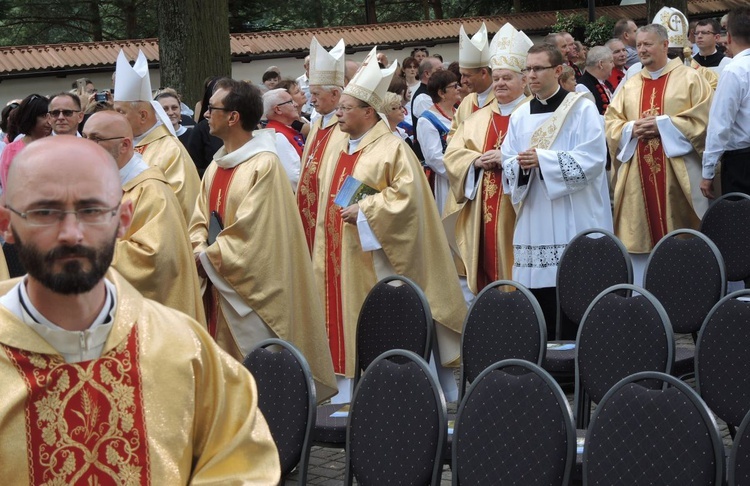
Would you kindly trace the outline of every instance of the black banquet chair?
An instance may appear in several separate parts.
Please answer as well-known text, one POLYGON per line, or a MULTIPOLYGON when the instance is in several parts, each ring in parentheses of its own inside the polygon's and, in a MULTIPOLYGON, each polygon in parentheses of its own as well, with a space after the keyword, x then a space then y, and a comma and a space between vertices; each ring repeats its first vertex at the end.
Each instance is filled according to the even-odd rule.
MULTIPOLYGON (((362 370, 368 367, 376 357, 389 350, 400 349, 411 351, 428 361, 432 350, 434 325, 428 302, 422 290, 412 281, 405 277, 395 275, 384 278, 375 285, 366 298, 360 311, 357 327, 356 346, 356 362, 353 384, 355 388, 362 370)), ((315 445, 334 448, 345 448, 347 416, 331 416, 346 405, 343 404, 325 404, 317 408, 313 439, 315 445)))
POLYGON ((305 486, 310 453, 312 429, 315 422, 316 396, 314 381, 307 360, 291 343, 278 339, 268 339, 259 343, 244 359, 243 364, 254 376, 258 391, 258 405, 266 420, 279 453, 282 479, 290 474, 296 467, 298 472, 298 484, 305 486))
POLYGON ((724 260, 728 281, 744 281, 746 288, 750 280, 750 196, 737 192, 724 195, 718 198, 710 205, 701 222, 700 231, 711 239, 716 245, 720 251, 724 260))
MULTIPOLYGON (((653 294, 664 307, 669 317, 674 333, 692 335, 693 342, 697 342, 697 335, 708 313, 726 292, 726 278, 723 259, 716 245, 706 236, 694 230, 688 229, 681 229, 668 233, 656 244, 649 257, 644 274, 644 288, 653 294)), ((675 359, 672 374, 679 378, 694 372, 694 347, 676 346, 675 359)))
POLYGON ((376 358, 365 371, 355 390, 348 419, 347 430, 345 485, 350 486, 355 477, 360 486, 402 485, 439 485, 442 467, 442 456, 447 429, 446 406, 442 391, 431 374, 427 362, 413 352, 401 350, 391 350, 376 358))
POLYGON ((729 458, 727 467, 728 481, 729 486, 737 486, 750 485, 750 428, 750 411, 745 417, 737 431, 729 458))
POLYGON ((724 474, 724 448, 716 423, 709 409, 693 389, 684 382, 672 376, 657 372, 642 372, 627 377, 620 381, 605 395, 594 414, 587 434, 583 462, 583 486, 627 486, 649 484, 664 486, 722 486, 724 474), (648 381, 650 386, 641 386, 648 381))
POLYGON ((524 360, 510 359, 493 364, 483 371, 472 384, 459 407, 453 433, 452 482, 453 486, 489 484, 504 486, 568 486, 576 449, 576 437, 569 406, 564 394, 555 380, 539 366, 524 360))
POLYGON ((556 329, 556 336, 547 336, 550 341, 542 368, 548 371, 560 381, 568 381, 573 378, 575 369, 575 341, 578 329, 584 314, 595 297, 604 290, 616 284, 631 284, 633 280, 632 264, 626 248, 616 236, 607 230, 595 228, 583 231, 576 235, 567 246, 560 259, 557 276, 557 297, 558 305, 556 329))
POLYGON ((750 357, 748 353, 750 345, 750 290, 741 290, 732 293, 720 300, 709 313, 700 332, 696 346, 695 363, 696 390, 716 415, 727 423, 731 436, 735 436, 736 428, 750 410, 750 357))
POLYGON ((475 380, 488 366, 505 359, 522 359, 540 365, 545 357, 547 336, 543 313, 535 297, 527 288, 516 282, 508 280, 500 280, 490 284, 480 291, 470 308, 464 323, 462 335, 459 398, 464 396, 467 385, 475 380), (502 287, 513 287, 516 291, 505 291, 502 287))

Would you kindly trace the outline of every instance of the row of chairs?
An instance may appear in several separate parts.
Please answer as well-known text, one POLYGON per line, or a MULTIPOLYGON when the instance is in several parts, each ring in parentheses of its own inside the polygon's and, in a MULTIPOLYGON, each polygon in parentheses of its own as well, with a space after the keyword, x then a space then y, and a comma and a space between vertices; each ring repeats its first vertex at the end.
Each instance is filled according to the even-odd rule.
MULTIPOLYGON (((574 470, 574 456, 583 453, 583 485, 657 484, 664 485, 723 485, 725 473, 724 449, 713 415, 701 397, 684 382, 666 373, 640 372, 618 381, 603 397, 585 434, 585 448, 580 452, 569 404, 559 385, 549 373, 529 361, 511 359, 492 364, 480 373, 463 396, 451 432, 446 419, 446 405, 442 392, 424 359, 406 350, 391 350, 374 359, 363 374, 355 391, 347 421, 345 484, 350 486, 355 478, 360 485, 402 484, 409 485, 440 485, 446 437, 453 436, 451 460, 452 484, 545 485, 568 485, 574 470)), ((258 381, 260 405, 278 445, 284 476, 299 463, 299 484, 305 484, 315 389, 307 402, 307 426, 301 429, 294 426, 303 422, 287 415, 296 407, 292 396, 271 398, 282 389, 275 380, 299 377, 312 388, 311 374, 304 358, 291 344, 271 339, 249 354, 246 363, 258 381), (280 353, 267 350, 269 346, 281 347, 280 353)), ((750 474, 750 412, 740 426, 726 467, 729 486, 748 484, 750 474)))

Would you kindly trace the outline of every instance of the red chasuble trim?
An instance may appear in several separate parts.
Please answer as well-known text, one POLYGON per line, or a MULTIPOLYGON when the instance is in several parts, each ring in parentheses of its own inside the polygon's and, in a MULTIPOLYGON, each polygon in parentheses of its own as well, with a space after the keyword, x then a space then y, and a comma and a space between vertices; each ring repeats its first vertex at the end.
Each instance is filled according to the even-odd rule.
MULTIPOLYGON (((208 220, 210 220, 211 214, 216 211, 223 226, 225 223, 225 209, 228 190, 234 175, 236 167, 226 168, 217 167, 211 186, 209 194, 209 209, 208 220)), ((215 339, 217 335, 218 311, 218 291, 211 283, 209 278, 207 284, 207 288, 203 296, 203 300, 207 321, 207 329, 210 335, 215 339)))
POLYGON ((326 302, 325 300, 326 323, 334 369, 336 374, 344 374, 346 366, 344 324, 342 300, 341 269, 341 254, 343 220, 339 213, 340 207, 334 204, 334 200, 347 176, 352 174, 361 153, 359 150, 354 154, 350 155, 343 152, 339 155, 333 175, 325 209, 326 254, 325 283, 326 302))
MULTIPOLYGON (((656 244, 662 237, 668 233, 666 210, 666 158, 660 137, 647 140, 639 140, 637 146, 641 182, 648 225, 652 245, 656 244)), ((665 90, 671 72, 654 80, 650 79, 644 79, 641 95, 641 117, 658 116, 663 113, 665 90)))
POLYGON ((94 360, 72 364, 65 363, 60 356, 40 354, 3 346, 6 353, 26 384, 28 395, 25 406, 28 464, 31 484, 114 484, 149 485, 151 476, 139 361, 137 327, 134 326, 125 340, 116 348, 94 360))
POLYGON ((303 166, 298 190, 296 195, 297 199, 298 208, 301 218, 305 235, 310 253, 312 255, 318 210, 318 170, 321 159, 332 134, 334 125, 324 128, 318 129, 314 139, 307 142, 312 144, 308 159, 303 166))
POLYGON ((150 144, 144 144, 146 145, 137 146, 133 148, 134 151, 142 155, 150 144))
MULTIPOLYGON (((489 284, 499 279, 498 245, 497 238, 497 228, 500 216, 500 204, 503 193, 503 188, 501 179, 502 170, 498 168, 494 170, 485 170, 481 183, 482 207, 482 221, 479 242, 479 266, 477 274, 477 289, 480 290, 489 284)), ((493 111, 492 120, 488 125, 483 152, 498 149, 501 145, 507 131, 510 116, 504 116, 493 111)))

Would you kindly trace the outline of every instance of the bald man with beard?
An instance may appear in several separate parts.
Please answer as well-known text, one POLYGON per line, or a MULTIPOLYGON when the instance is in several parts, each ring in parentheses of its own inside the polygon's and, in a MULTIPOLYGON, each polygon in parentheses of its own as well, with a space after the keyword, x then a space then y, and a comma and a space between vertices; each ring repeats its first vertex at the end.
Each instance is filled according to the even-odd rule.
POLYGON ((137 290, 147 297, 186 314, 204 324, 205 318, 200 290, 200 283, 195 267, 185 221, 181 215, 179 203, 160 169, 148 166, 133 148, 133 135, 130 125, 125 117, 113 111, 102 111, 91 116, 84 127, 83 136, 96 143, 110 153, 117 163, 123 193, 123 202, 130 201, 133 207, 133 219, 129 228, 116 244, 113 265, 137 290))
POLYGON ((3 393, 0 403, 0 458, 0 477, 9 484, 229 484, 277 484, 280 474, 278 453, 264 418, 257 407, 257 388, 247 369, 221 351, 200 324, 185 315, 145 298, 115 270, 109 270, 117 238, 125 235, 133 217, 132 202, 123 201, 117 166, 109 154, 95 143, 75 137, 51 137, 28 146, 18 157, 9 172, 9 184, 0 208, 0 229, 4 238, 17 246, 28 275, 0 284, 0 383, 3 393))

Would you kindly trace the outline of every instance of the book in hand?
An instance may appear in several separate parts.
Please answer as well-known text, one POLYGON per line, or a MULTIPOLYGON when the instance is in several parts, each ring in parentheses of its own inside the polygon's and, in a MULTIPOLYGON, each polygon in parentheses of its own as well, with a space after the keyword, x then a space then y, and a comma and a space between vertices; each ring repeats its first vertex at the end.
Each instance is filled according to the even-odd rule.
POLYGON ((357 203, 362 199, 367 196, 380 192, 375 189, 365 184, 351 176, 347 176, 334 201, 335 204, 341 207, 345 208, 357 203))
POLYGON ((209 246, 214 243, 216 239, 219 234, 223 229, 220 216, 217 211, 212 211, 209 219, 208 238, 207 242, 209 246))

